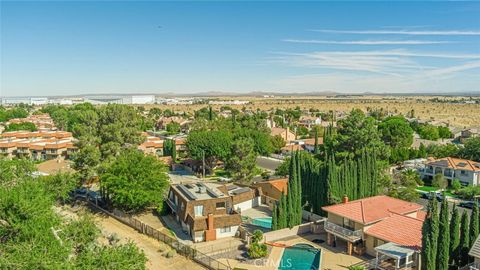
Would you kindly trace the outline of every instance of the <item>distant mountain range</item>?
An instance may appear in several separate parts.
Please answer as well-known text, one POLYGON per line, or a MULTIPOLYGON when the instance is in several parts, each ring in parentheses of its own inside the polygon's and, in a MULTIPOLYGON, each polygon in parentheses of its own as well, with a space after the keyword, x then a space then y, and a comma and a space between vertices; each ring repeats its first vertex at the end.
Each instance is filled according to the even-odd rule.
MULTIPOLYGON (((153 95, 163 97, 250 97, 255 96, 259 97, 268 96, 347 96, 480 96, 480 91, 462 92, 454 92, 438 93, 432 92, 398 93, 375 93, 371 92, 353 93, 344 93, 332 91, 326 91, 294 92, 288 92, 262 91, 240 92, 207 91, 206 92, 184 93, 176 93, 172 92, 158 93, 97 93, 73 95, 61 95, 29 96, 32 97, 67 98, 72 98, 90 96, 121 96, 144 95, 153 95)), ((17 97, 21 97, 19 96, 10 96, 7 98, 17 97)))

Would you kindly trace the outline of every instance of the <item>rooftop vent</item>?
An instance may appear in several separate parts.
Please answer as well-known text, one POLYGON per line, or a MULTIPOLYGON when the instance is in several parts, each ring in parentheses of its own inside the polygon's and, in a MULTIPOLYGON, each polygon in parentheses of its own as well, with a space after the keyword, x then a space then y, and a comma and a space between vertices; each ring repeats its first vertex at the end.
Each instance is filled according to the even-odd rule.
POLYGON ((457 164, 459 165, 457 166, 464 167, 467 165, 467 164, 463 162, 461 162, 457 164))

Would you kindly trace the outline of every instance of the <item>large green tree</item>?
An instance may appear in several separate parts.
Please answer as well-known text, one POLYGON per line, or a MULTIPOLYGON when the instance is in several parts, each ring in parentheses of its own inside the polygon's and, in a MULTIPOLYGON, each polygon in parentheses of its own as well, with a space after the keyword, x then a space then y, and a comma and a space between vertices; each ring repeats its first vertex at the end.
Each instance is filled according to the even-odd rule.
POLYGON ((56 200, 64 198, 73 186, 63 175, 35 178, 28 172, 34 166, 27 160, 0 160, 0 166, 2 170, 0 181, 0 269, 126 269, 145 269, 146 257, 134 244, 117 245, 113 246, 100 243, 100 231, 95 225, 92 218, 79 211, 70 218, 64 218, 58 214, 56 200))
POLYGON ((367 117, 360 109, 354 109, 346 118, 338 121, 338 125, 337 134, 335 138, 338 143, 336 147, 331 151, 342 152, 348 155, 353 153, 357 156, 361 155, 363 149, 370 149, 370 151, 375 151, 388 157, 388 153, 385 149, 385 145, 381 139, 380 134, 377 128, 374 117, 367 117))
POLYGON ((25 130, 26 131, 37 131, 37 127, 33 123, 29 122, 25 122, 21 123, 12 123, 7 126, 4 131, 4 132, 15 131, 25 130))
POLYGON ((471 138, 466 140, 464 146, 464 148, 460 150, 460 154, 459 155, 463 158, 480 162, 480 137, 475 137, 477 138, 471 138))
POLYGON ((205 159, 206 165, 206 169, 211 172, 218 160, 226 161, 231 153, 231 148, 233 140, 232 134, 227 131, 219 130, 202 130, 198 131, 193 131, 189 133, 186 144, 190 155, 193 159, 200 160, 205 159))
POLYGON ((407 120, 402 116, 392 116, 388 117, 380 123, 378 127, 381 134, 382 140, 388 145, 394 148, 401 147, 410 147, 413 142, 413 134, 414 132, 407 120))
POLYGON ((164 194, 168 186, 168 177, 166 173, 166 166, 160 161, 152 156, 145 155, 141 152, 135 149, 128 149, 121 153, 100 176, 100 180, 102 193, 107 200, 111 202, 113 206, 129 211, 139 211, 151 206, 157 207, 162 204, 164 194))
POLYGON ((247 183, 251 182, 252 178, 253 178, 256 164, 256 155, 254 151, 254 143, 252 139, 247 138, 243 138, 237 140, 233 142, 231 154, 227 161, 226 165, 226 169, 230 171, 232 176, 235 180, 247 183))

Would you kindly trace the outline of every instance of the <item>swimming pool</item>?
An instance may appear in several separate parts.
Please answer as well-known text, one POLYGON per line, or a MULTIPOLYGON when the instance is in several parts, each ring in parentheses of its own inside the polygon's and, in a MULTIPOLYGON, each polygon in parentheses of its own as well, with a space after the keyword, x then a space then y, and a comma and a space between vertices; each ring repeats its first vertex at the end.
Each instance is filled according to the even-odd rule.
POLYGON ((267 217, 265 218, 257 218, 253 219, 251 223, 254 225, 259 226, 265 228, 271 229, 272 227, 272 219, 271 217, 267 217))
POLYGON ((293 246, 285 248, 278 270, 319 270, 321 251, 308 244, 297 244, 293 246))

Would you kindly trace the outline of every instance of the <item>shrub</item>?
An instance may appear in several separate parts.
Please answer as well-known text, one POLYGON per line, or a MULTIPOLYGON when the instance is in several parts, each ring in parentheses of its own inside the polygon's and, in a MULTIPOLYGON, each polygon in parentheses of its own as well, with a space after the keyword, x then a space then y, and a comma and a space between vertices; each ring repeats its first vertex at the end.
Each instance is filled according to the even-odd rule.
POLYGON ((162 253, 167 250, 166 246, 162 244, 162 246, 161 244, 158 250, 158 252, 162 253))
POLYGON ((175 256, 176 255, 176 251, 172 249, 173 250, 171 250, 166 253, 166 257, 169 258, 171 258, 175 256))
POLYGON ((435 175, 432 181, 432 186, 435 187, 442 189, 444 189, 448 186, 448 182, 443 175, 439 173, 435 175))
POLYGON ((463 199, 470 200, 472 200, 475 196, 479 196, 480 194, 480 186, 470 186, 460 189, 457 193, 457 195, 463 199))
POLYGON ((259 258, 266 257, 268 252, 267 250, 267 246, 265 244, 253 243, 252 243, 249 248, 248 251, 248 256, 253 259, 259 258))
POLYGON ((267 245, 263 244, 258 243, 263 239, 263 232, 259 230, 255 230, 253 233, 252 239, 252 243, 249 248, 247 253, 249 257, 253 259, 257 258, 261 258, 267 256, 268 251, 267 250, 267 245))
POLYGON ((451 185, 453 190, 456 192, 458 192, 462 187, 462 186, 459 180, 457 179, 455 179, 453 180, 451 185))

